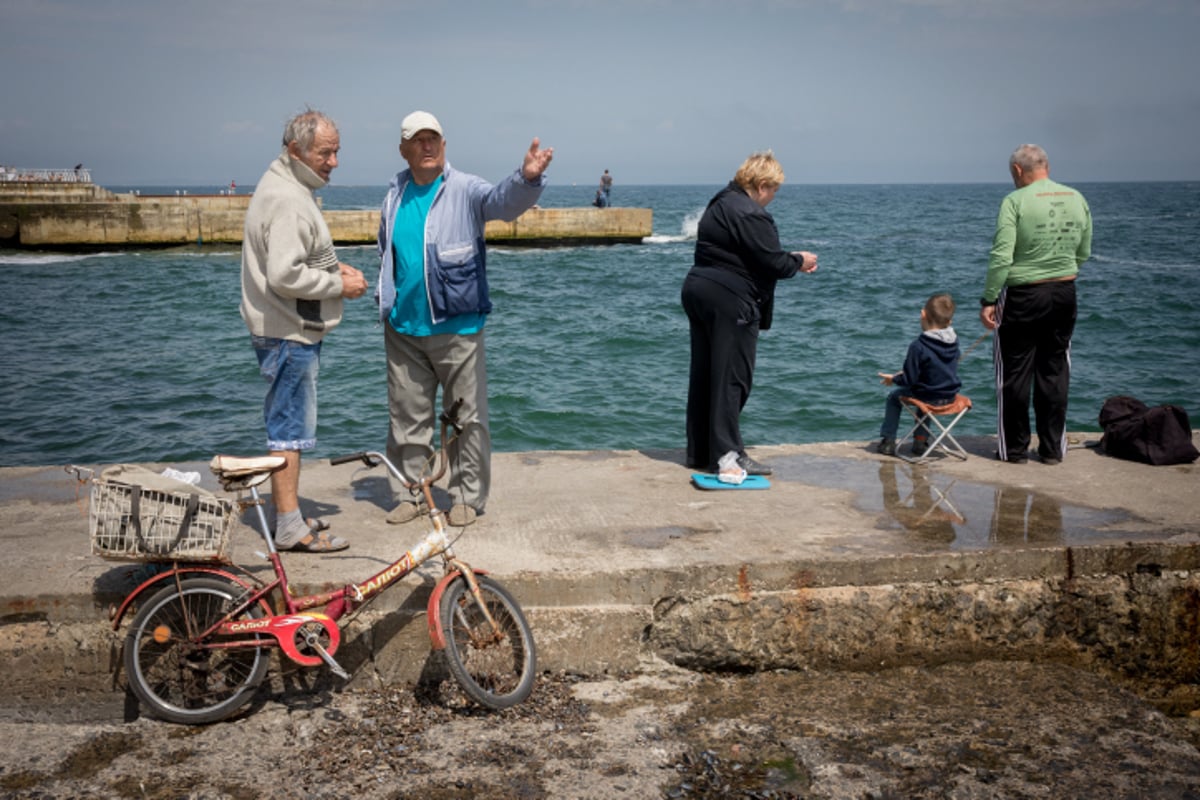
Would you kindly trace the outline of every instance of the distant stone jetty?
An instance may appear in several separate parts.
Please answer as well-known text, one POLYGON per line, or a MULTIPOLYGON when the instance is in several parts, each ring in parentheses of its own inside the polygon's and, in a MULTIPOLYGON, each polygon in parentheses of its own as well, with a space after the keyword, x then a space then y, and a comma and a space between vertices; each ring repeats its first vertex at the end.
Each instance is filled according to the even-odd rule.
MULTIPOLYGON (((78 249, 155 247, 194 244, 241 244, 249 194, 171 195, 118 194, 91 183, 86 171, 68 170, 7 171, 0 179, 0 247, 32 249, 78 249)), ((489 243, 516 246, 538 247, 638 243, 652 234, 652 210, 648 208, 533 208, 512 222, 494 221, 486 224, 485 237, 489 243)), ((378 209, 322 211, 336 244, 375 243, 380 219, 378 209)))

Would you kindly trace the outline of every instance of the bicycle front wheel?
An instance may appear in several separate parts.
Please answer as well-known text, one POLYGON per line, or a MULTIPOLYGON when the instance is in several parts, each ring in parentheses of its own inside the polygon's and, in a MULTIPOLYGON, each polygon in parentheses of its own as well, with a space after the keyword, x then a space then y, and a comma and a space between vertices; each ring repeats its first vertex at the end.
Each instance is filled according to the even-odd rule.
MULTIPOLYGON (((167 721, 186 724, 205 724, 228 718, 251 698, 264 677, 269 663, 269 650, 263 647, 216 648, 220 637, 198 638, 199 634, 221 620, 232 607, 242 589, 231 582, 206 577, 183 579, 177 588, 173 583, 155 594, 137 611, 125 640, 124 663, 131 690, 155 716, 167 721)), ((238 619, 260 618, 265 613, 257 604, 240 615, 238 619)), ((242 634, 241 639, 258 638, 242 634)))
POLYGON ((517 602, 499 583, 485 576, 476 576, 480 591, 480 601, 473 596, 466 580, 460 576, 448 586, 441 600, 439 613, 446 640, 445 654, 450 672, 469 697, 481 705, 494 710, 508 708, 525 700, 531 692, 535 681, 536 655, 532 632, 517 602), (483 611, 484 606, 495 623, 494 629, 483 611))

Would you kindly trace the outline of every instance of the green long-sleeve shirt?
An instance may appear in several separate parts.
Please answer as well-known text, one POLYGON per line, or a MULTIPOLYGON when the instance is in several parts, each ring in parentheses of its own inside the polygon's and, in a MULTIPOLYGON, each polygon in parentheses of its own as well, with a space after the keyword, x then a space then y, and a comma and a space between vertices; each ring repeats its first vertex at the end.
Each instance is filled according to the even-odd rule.
POLYGON ((1046 178, 1016 190, 1007 195, 1001 205, 990 255, 986 283, 982 299, 986 303, 994 303, 1004 287, 1068 277, 1077 273, 1079 266, 1091 256, 1092 224, 1090 210, 1084 197, 1078 191, 1046 178))

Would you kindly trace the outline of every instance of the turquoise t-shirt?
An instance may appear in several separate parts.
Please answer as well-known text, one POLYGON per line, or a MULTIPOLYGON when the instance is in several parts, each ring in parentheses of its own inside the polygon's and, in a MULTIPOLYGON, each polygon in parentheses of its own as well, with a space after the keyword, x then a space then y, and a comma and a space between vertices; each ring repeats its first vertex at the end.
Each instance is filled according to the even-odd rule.
POLYGON ((443 181, 440 175, 432 183, 422 186, 410 180, 407 184, 393 220, 392 245, 395 274, 396 298, 388 318, 389 323, 397 333, 415 336, 427 336, 441 334, 474 334, 483 329, 485 314, 473 313, 454 316, 434 325, 425 283, 424 264, 425 223, 432 202, 443 181))

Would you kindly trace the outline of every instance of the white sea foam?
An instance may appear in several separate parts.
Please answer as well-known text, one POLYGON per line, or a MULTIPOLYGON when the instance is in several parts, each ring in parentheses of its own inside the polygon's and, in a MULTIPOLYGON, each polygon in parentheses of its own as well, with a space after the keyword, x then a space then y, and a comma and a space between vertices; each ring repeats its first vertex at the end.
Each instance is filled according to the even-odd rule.
POLYGON ((128 255, 123 253, 113 252, 102 252, 100 253, 72 254, 68 253, 12 253, 0 254, 0 266, 8 265, 21 266, 35 266, 77 262, 94 258, 107 258, 128 255))
POLYGON ((658 244, 694 241, 697 237, 698 225, 705 209, 701 208, 687 213, 681 222, 680 233, 676 235, 666 234, 655 234, 644 239, 644 243, 658 244))

